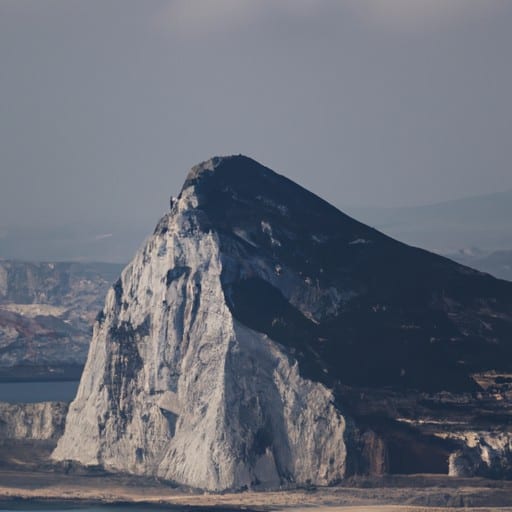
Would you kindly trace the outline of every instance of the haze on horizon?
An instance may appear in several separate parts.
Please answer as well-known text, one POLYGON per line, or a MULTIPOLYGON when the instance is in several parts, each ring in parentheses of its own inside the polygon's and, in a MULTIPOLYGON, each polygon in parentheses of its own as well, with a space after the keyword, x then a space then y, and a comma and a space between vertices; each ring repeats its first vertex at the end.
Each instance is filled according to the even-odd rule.
POLYGON ((511 189, 512 70, 509 53, 512 43, 512 3, 499 0, 221 0, 155 0, 151 2, 123 0, 0 0, 0 235, 13 227, 73 229, 74 225, 87 226, 93 237, 109 237, 112 226, 149 232, 167 206, 169 195, 178 193, 188 168, 213 155, 244 153, 292 179, 338 206, 399 206, 424 204, 511 189))

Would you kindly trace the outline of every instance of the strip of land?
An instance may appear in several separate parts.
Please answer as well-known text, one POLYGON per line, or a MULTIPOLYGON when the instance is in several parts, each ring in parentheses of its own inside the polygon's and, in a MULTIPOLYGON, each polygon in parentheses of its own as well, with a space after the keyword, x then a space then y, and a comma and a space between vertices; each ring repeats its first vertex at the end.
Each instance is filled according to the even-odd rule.
POLYGON ((345 512, 438 512, 459 509, 476 512, 512 512, 512 481, 502 481, 477 478, 454 478, 443 475, 424 475, 373 477, 352 477, 335 487, 314 487, 266 492, 252 491, 237 493, 215 493, 203 492, 178 486, 153 478, 108 473, 98 468, 93 470, 72 464, 54 464, 49 457, 55 442, 10 442, 0 443, 0 504, 15 501, 110 504, 117 503, 182 509, 186 507, 195 508, 243 509, 260 511, 293 509, 298 512, 334 512, 338 510, 345 512))
POLYGON ((0 500, 57 501, 112 504, 117 503, 152 506, 234 509, 261 510, 279 510, 292 509, 298 512, 310 512, 314 511, 331 512, 338 510, 345 512, 429 512, 446 511, 461 507, 468 511, 479 512, 489 511, 512 512, 512 485, 508 482, 455 480, 423 476, 382 480, 380 487, 378 481, 358 481, 335 487, 264 492, 249 491, 240 493, 208 493, 176 488, 154 480, 123 475, 82 475, 0 469, 0 500))

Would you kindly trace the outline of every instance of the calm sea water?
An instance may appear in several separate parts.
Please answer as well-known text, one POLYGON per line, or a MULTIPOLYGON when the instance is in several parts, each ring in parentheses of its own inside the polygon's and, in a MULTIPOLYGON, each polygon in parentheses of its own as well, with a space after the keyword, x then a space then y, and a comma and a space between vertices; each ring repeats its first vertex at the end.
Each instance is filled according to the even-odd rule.
POLYGON ((0 382, 0 402, 21 403, 32 402, 55 401, 71 401, 75 396, 79 382, 77 381, 64 381, 60 382, 0 382))

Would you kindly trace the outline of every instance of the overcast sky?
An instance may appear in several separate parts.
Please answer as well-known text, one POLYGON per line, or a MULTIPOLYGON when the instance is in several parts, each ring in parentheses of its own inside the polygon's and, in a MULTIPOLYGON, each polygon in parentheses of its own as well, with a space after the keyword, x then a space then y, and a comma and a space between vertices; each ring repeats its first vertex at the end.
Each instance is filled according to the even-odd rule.
POLYGON ((178 193, 189 167, 215 154, 245 153, 307 187, 337 205, 414 205, 512 188, 512 0, 0 0, 0 225, 61 225, 75 222, 153 225, 168 205, 168 195, 178 193))

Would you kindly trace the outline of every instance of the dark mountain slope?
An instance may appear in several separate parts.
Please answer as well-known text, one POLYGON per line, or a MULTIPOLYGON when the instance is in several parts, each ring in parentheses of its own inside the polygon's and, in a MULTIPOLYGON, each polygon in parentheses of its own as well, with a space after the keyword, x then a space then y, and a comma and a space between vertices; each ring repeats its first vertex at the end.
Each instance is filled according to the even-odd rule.
POLYGON ((295 345, 303 353, 301 365, 310 376, 332 385, 335 381, 366 386, 391 386, 403 389, 469 391, 479 388, 470 375, 490 369, 512 371, 512 283, 499 280, 429 252, 402 244, 352 219, 310 192, 248 158, 240 156, 222 159, 214 171, 197 171, 190 174, 185 185, 194 184, 199 198, 199 210, 204 212, 203 228, 220 232, 224 252, 244 262, 263 258, 278 268, 285 267, 303 279, 313 294, 333 288, 345 295, 333 309, 331 303, 321 308, 309 319, 283 296, 274 276, 271 283, 258 276, 245 275, 243 262, 236 276, 230 275, 226 280, 227 293, 233 313, 244 323, 286 345, 295 345))

